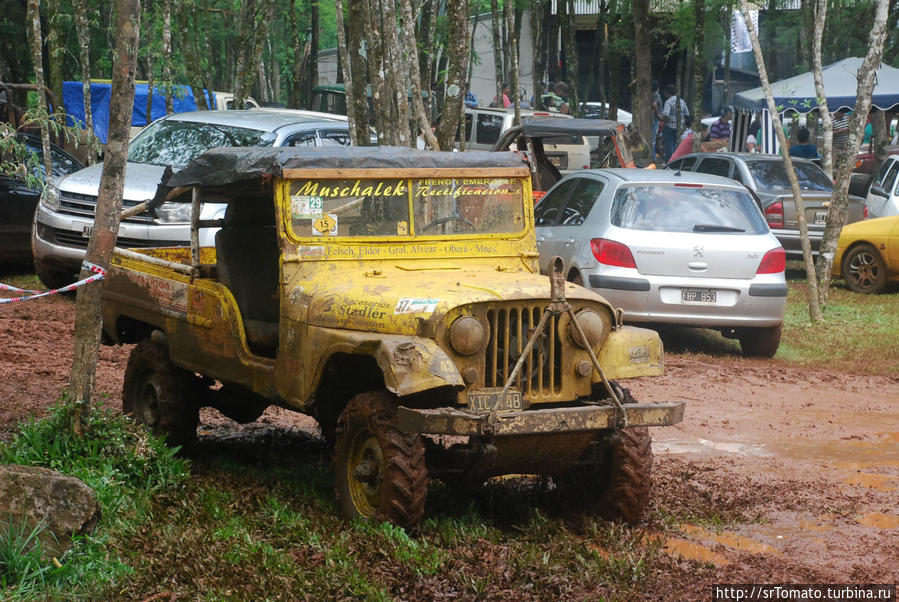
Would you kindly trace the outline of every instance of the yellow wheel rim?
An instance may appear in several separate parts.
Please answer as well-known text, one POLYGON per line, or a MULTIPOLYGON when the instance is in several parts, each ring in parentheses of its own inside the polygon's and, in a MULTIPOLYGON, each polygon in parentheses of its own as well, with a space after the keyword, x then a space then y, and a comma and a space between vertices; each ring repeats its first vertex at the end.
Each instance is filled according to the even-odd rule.
POLYGON ((373 517, 381 502, 381 486, 384 479, 384 466, 381 448, 376 438, 366 429, 361 429, 352 438, 348 455, 347 470, 347 479, 349 486, 349 492, 356 511, 362 516, 368 518, 373 517))

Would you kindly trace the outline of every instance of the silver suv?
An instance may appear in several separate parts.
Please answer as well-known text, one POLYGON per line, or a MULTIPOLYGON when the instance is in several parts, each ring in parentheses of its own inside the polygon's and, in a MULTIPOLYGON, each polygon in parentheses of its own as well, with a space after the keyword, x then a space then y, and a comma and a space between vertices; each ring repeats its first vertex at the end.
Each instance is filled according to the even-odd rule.
MULTIPOLYGON (((124 190, 125 208, 153 198, 167 165, 178 171, 203 151, 220 146, 309 146, 349 145, 350 141, 346 117, 312 112, 277 109, 255 109, 226 111, 198 111, 170 115, 154 122, 130 143, 124 190)), ((101 163, 79 171, 47 185, 35 215, 32 231, 32 245, 37 275, 46 286, 56 288, 71 282, 79 270, 92 229, 102 168, 101 163)), ((161 205, 154 216, 143 212, 120 223, 117 245, 128 248, 155 247, 183 245, 189 243, 190 203, 171 202, 161 205)), ((201 219, 214 219, 222 217, 225 205, 206 203, 203 208, 201 219)), ((201 230, 201 245, 213 245, 214 230, 201 230)))

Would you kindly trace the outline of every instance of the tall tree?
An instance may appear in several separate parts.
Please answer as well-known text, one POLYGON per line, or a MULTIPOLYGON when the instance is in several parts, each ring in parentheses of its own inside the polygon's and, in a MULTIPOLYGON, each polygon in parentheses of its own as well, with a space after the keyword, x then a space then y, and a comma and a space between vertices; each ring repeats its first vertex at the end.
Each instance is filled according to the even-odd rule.
MULTIPOLYGON (((439 145, 436 137, 431 130, 430 123, 422 98, 422 82, 419 69, 418 51, 413 22, 411 0, 400 0, 402 9, 402 21, 406 45, 405 49, 406 63, 409 67, 409 78, 415 118, 418 122, 421 133, 428 148, 439 151, 439 145)), ((411 143, 415 145, 415 138, 411 143)))
POLYGON ((165 98, 166 114, 174 114, 173 97, 172 60, 171 19, 171 0, 162 0, 162 48, 163 66, 162 73, 165 98))
MULTIPOLYGON (((116 0, 116 43, 110 106, 109 133, 98 196, 93 232, 86 253, 86 262, 108 269, 116 239, 122 203, 126 163, 134 94, 134 85, 141 15, 139 0, 116 0)), ((69 394, 74 404, 71 416, 71 427, 76 434, 83 435, 83 418, 91 404, 101 331, 100 297, 102 289, 102 280, 78 290, 76 301, 75 330, 75 344, 69 389, 69 394)), ((88 275, 90 271, 83 266, 82 276, 88 275)))
POLYGON ((530 9, 529 14, 531 30, 531 39, 533 51, 533 59, 532 72, 533 76, 532 87, 534 94, 534 108, 543 109, 542 96, 545 91, 544 87, 546 72, 546 52, 545 48, 546 36, 545 16, 547 0, 530 0, 530 9))
MULTIPOLYGON (((91 88, 90 81, 91 77, 90 50, 90 28, 87 15, 86 2, 77 2, 73 3, 77 35, 79 46, 79 53, 81 72, 83 102, 85 114, 85 122, 84 126, 88 141, 94 138, 93 120, 93 114, 91 102, 91 88)), ((96 155, 93 151, 87 154, 87 164, 93 164, 96 159, 96 155)))
POLYGON ((773 125, 779 144, 794 201, 800 234, 800 239, 808 281, 808 291, 809 313, 812 320, 819 321, 823 319, 818 296, 818 283, 813 263, 808 233, 804 203, 788 146, 772 91, 760 45, 757 32, 750 16, 750 10, 746 0, 741 0, 741 12, 749 34, 768 108, 773 125))
POLYGON ((63 125, 65 121, 65 108, 63 102, 64 63, 66 48, 62 39, 63 31, 63 22, 68 16, 62 9, 61 0, 47 0, 46 4, 48 16, 48 32, 46 43, 48 48, 49 86, 54 98, 54 105, 53 110, 58 124, 63 125))
POLYGON ((351 66, 350 53, 347 44, 344 26, 344 8, 342 0, 336 0, 337 35, 338 37, 338 50, 339 54, 343 59, 340 64, 343 80, 345 85, 346 111, 350 136, 354 144, 358 144, 358 130, 359 126, 355 112, 356 104, 350 100, 353 89, 353 74, 351 66))
POLYGON ((579 74, 577 53, 574 0, 558 0, 561 35, 565 54, 566 77, 570 94, 568 100, 572 114, 577 114, 581 113, 578 88, 579 74))
MULTIPOLYGON (((39 0, 28 0, 27 11, 30 26, 29 30, 32 59, 34 68, 39 106, 44 115, 48 114, 48 108, 42 58, 42 41, 43 37, 40 17, 39 0)), ((41 119, 41 134, 44 165, 47 174, 52 174, 52 163, 50 151, 49 125, 47 119, 41 119)))
POLYGON ((385 86, 382 67, 382 62, 384 55, 383 49, 380 13, 378 0, 359 0, 363 5, 365 28, 366 55, 368 60, 368 74, 372 89, 372 97, 375 119, 375 127, 378 133, 379 141, 383 144, 388 142, 389 130, 392 126, 389 120, 389 100, 385 96, 385 86))
POLYGON ((263 44, 267 31, 267 26, 272 14, 273 6, 273 0, 241 0, 239 28, 239 44, 237 62, 237 78, 234 90, 234 108, 244 108, 246 99, 250 94, 250 90, 263 48, 263 44))
POLYGON ((518 37, 512 33, 516 31, 515 22, 515 18, 512 0, 505 0, 504 5, 505 18, 507 31, 509 32, 510 48, 510 68, 512 100, 514 107, 514 122, 517 126, 521 119, 521 104, 519 79, 518 46, 518 37))
POLYGON ((448 56, 446 86, 446 94, 442 114, 437 133, 437 137, 440 148, 453 149, 453 143, 463 110, 463 103, 465 94, 466 70, 470 41, 468 37, 468 12, 469 4, 468 0, 446 0, 446 10, 448 22, 448 43, 447 52, 448 56))
POLYGON ((347 52, 348 62, 352 76, 352 81, 347 80, 347 108, 349 112, 349 105, 353 104, 353 113, 356 123, 354 144, 361 146, 370 145, 369 128, 370 121, 367 94, 367 64, 365 55, 363 51, 365 18, 363 3, 367 3, 360 0, 349 0, 349 24, 347 30, 347 52))
POLYGON ((818 102, 818 112, 822 120, 823 130, 822 167, 829 177, 832 177, 833 124, 827 101, 823 82, 822 51, 822 40, 827 14, 827 0, 816 0, 816 17, 813 38, 812 60, 813 68, 813 76, 818 102))
POLYGON ((503 59, 502 52, 503 48, 501 39, 502 33, 501 15, 498 4, 498 0, 491 0, 492 31, 496 94, 495 98, 496 106, 503 107, 503 86, 506 81, 503 69, 503 59))
POLYGON ((651 43, 650 36, 649 7, 649 0, 634 0, 632 4, 633 10, 635 62, 634 66, 635 76, 632 91, 632 111, 634 123, 638 132, 642 135, 645 140, 652 140, 651 132, 652 120, 651 103, 652 99, 651 80, 651 73, 652 69, 650 51, 651 43))
MULTIPOLYGON (((703 90, 706 79, 706 70, 704 53, 705 5, 705 0, 694 0, 694 17, 693 46, 692 50, 694 63, 693 86, 691 102, 691 113, 693 117, 693 127, 695 132, 700 132, 700 118, 702 111, 703 90)), ((701 136, 693 135, 693 152, 700 151, 701 136)))
POLYGON ((855 106, 849 118, 849 135, 847 147, 839 156, 837 160, 833 198, 827 215, 825 227, 815 267, 820 285, 817 292, 819 304, 824 307, 828 300, 832 266, 839 235, 848 218, 849 195, 848 191, 851 174, 862 139, 864 129, 871 106, 876 73, 880 66, 886 34, 886 25, 889 2, 885 0, 877 0, 875 7, 874 21, 868 37, 869 47, 857 74, 858 81, 855 106))

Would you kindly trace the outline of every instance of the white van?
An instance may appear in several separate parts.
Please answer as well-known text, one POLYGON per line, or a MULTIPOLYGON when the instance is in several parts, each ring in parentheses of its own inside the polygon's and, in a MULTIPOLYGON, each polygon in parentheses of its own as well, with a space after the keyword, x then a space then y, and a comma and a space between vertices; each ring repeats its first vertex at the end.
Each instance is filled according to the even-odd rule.
MULTIPOLYGON (((514 109, 492 108, 465 108, 466 150, 491 150, 503 132, 512 127, 514 119, 514 109)), ((590 146, 584 137, 576 135, 548 138, 543 141, 545 154, 552 164, 564 174, 577 170, 590 168, 590 146)), ((539 111, 523 109, 520 113, 522 117, 531 116, 548 116, 566 118, 573 117, 555 112, 539 111)))

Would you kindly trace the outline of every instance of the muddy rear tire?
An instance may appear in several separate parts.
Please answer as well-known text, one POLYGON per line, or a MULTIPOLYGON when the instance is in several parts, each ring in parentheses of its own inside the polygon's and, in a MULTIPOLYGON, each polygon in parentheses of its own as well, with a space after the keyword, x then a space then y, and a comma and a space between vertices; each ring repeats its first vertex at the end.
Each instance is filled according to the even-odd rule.
POLYGON ((167 443, 173 446, 190 447, 196 440, 196 432, 199 421, 199 406, 193 396, 195 377, 190 373, 174 365, 169 358, 167 348, 145 338, 133 348, 126 369, 122 397, 123 413, 132 417, 135 422, 147 425, 154 432, 165 437, 167 443))
POLYGON ((421 436, 417 434, 410 435, 400 432, 395 423, 396 403, 395 397, 385 391, 371 391, 356 395, 347 405, 337 422, 334 461, 337 501, 344 515, 349 519, 360 518, 389 522, 408 529, 416 529, 424 514, 428 476, 425 461, 425 447, 421 436))
POLYGON ((782 325, 771 327, 746 328, 740 331, 738 335, 743 355, 747 357, 760 357, 769 358, 774 356, 779 346, 782 336, 782 325))
MULTIPOLYGON (((633 524, 645 519, 649 504, 653 458, 650 435, 647 427, 631 427, 615 431, 603 431, 592 441, 577 464, 560 478, 558 484, 567 501, 601 513, 611 519, 633 524)), ((616 385, 622 403, 637 403, 629 391, 616 385)))

